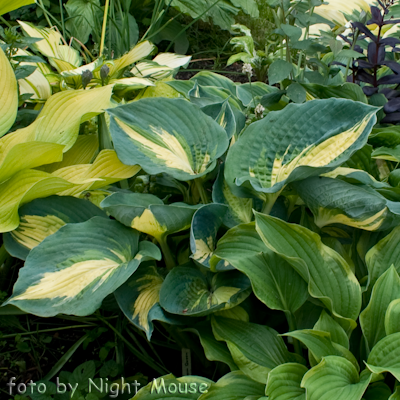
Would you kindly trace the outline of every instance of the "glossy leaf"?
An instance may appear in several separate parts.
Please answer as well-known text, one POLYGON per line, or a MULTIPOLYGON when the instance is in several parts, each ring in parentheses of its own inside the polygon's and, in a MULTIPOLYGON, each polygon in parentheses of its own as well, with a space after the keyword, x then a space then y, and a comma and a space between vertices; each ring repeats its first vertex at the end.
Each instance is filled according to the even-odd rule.
POLYGON ((32 4, 36 1, 34 0, 2 0, 0 6, 0 15, 2 15, 15 10, 19 8, 27 5, 32 4))

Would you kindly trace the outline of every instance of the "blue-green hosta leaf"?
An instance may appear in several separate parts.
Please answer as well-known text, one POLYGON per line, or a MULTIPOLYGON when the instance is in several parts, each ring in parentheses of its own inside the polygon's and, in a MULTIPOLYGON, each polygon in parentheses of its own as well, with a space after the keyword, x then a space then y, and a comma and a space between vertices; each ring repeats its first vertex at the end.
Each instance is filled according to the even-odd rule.
POLYGON ((323 359, 319 364, 306 373, 300 385, 306 389, 307 400, 361 400, 362 397, 372 378, 372 374, 365 370, 359 375, 357 370, 354 365, 343 357, 329 356, 323 359))
POLYGON ((396 299, 400 298, 400 278, 394 266, 391 266, 385 273, 380 276, 373 287, 369 304, 360 315, 360 323, 367 345, 367 347, 370 351, 379 340, 386 336, 385 327, 385 314, 391 302, 396 299))
POLYGON ((367 186, 360 186, 354 185, 339 179, 335 179, 324 177, 312 177, 292 184, 304 202, 313 212, 316 225, 321 228, 327 225, 338 223, 361 229, 373 231, 378 230, 386 230, 391 228, 400 223, 400 208, 397 203, 388 200, 373 189, 367 186))
POLYGON ((312 83, 310 84, 302 84, 302 85, 310 95, 311 94, 314 98, 324 99, 333 98, 343 98, 368 104, 367 98, 362 89, 359 85, 352 83, 347 82, 339 85, 324 85, 312 83))
POLYGON ((376 374, 380 374, 386 372, 388 372, 394 376, 398 380, 400 380, 400 331, 387 336, 382 339, 374 346, 369 355, 368 360, 366 365, 370 371, 376 374))
POLYGON ((268 85, 262 82, 253 82, 252 84, 248 83, 236 86, 237 96, 244 106, 248 107, 251 103, 254 108, 257 104, 257 102, 253 106, 252 101, 257 97, 261 97, 265 95, 273 93, 278 91, 278 88, 268 85))
POLYGON ((169 81, 165 82, 166 84, 175 90, 188 100, 189 98, 189 93, 193 88, 195 86, 196 82, 190 80, 186 81, 180 80, 171 80, 173 81, 169 81))
POLYGON ((269 373, 267 382, 266 393, 269 397, 270 400, 306 400, 305 390, 300 386, 304 375, 308 370, 304 365, 296 363, 288 363, 277 366, 269 373))
POLYGON ((54 316, 60 313, 82 316, 91 314, 100 306, 103 299, 109 294, 113 292, 127 280, 138 267, 141 262, 152 259, 161 259, 160 251, 155 245, 149 242, 139 242, 139 233, 124 226, 118 222, 99 217, 95 217, 86 222, 75 224, 69 224, 62 227, 55 233, 44 240, 30 252, 24 266, 20 271, 19 276, 12 295, 6 304, 12 304, 27 312, 44 317, 54 316))
POLYGON ((357 361, 353 354, 346 348, 332 341, 331 338, 330 333, 322 331, 304 329, 306 330, 299 330, 286 333, 284 336, 292 337, 302 342, 306 346, 313 357, 318 363, 325 357, 333 355, 343 357, 350 361, 359 371, 359 366, 357 361))
POLYGON ((276 218, 258 213, 256 213, 256 229, 266 246, 286 260, 308 284, 309 293, 315 298, 319 298, 332 313, 343 321, 347 321, 350 327, 354 328, 361 308, 361 287, 353 272, 345 260, 334 250, 323 244, 319 235, 302 226, 288 223, 276 218))
POLYGON ((190 81, 197 81, 197 85, 208 87, 206 86, 217 87, 228 90, 232 96, 236 96, 237 92, 236 91, 237 87, 232 80, 222 75, 218 74, 208 71, 201 71, 190 79, 190 81))
POLYGON ((228 154, 226 162, 225 177, 229 185, 233 188, 237 185, 264 193, 277 193, 287 184, 310 176, 322 174, 334 169, 347 160, 357 150, 363 147, 376 120, 376 108, 364 104, 341 99, 329 99, 309 101, 304 104, 290 104, 281 111, 271 112, 263 119, 252 124, 232 147, 228 154))
POLYGON ((314 330, 327 332, 330 334, 332 342, 339 344, 345 348, 349 349, 349 339, 346 333, 339 323, 334 320, 325 310, 323 310, 318 320, 314 326, 314 330))
MULTIPOLYGON (((0 136, 5 135, 14 123, 18 109, 18 90, 17 81, 15 77, 14 71, 3 50, 0 47, 0 80, 2 89, 0 93, 0 107, 1 111, 0 120, 0 136)), ((1 11, 4 6, 0 4, 0 16, 2 13, 1 11)))
MULTIPOLYGON (((222 224, 224 216, 227 211, 227 207, 225 205, 212 203, 213 204, 207 204, 196 211, 193 217, 190 234, 190 246, 192 253, 191 258, 195 261, 208 268, 210 268, 209 261, 216 247, 217 237, 218 231, 222 224)), ((221 266, 215 268, 215 270, 223 270, 229 267, 222 262, 221 266)))
POLYGON ((3 238, 7 251, 13 256, 25 260, 31 250, 39 244, 48 236, 54 233, 63 226, 69 223, 75 223, 84 222, 95 216, 102 216, 107 218, 106 213, 90 202, 85 200, 72 197, 51 196, 43 199, 36 199, 20 208, 19 212, 20 218, 20 223, 17 229, 9 233, 4 234, 3 238))
POLYGON ((112 109, 107 110, 111 117, 110 129, 115 148, 121 161, 129 165, 138 164, 149 174, 156 174, 165 172, 177 179, 188 181, 204 175, 215 168, 217 158, 223 154, 228 146, 228 140, 225 130, 215 121, 200 111, 197 107, 182 99, 174 99, 155 98, 145 99, 112 109))
POLYGON ((133 324, 146 333, 148 340, 150 340, 154 328, 152 320, 156 320, 172 324, 179 323, 178 319, 174 316, 169 315, 159 306, 159 297, 161 286, 164 281, 164 277, 155 266, 145 263, 140 266, 128 280, 114 292, 115 296, 120 307, 124 314, 133 324))
POLYGON ((393 265, 398 273, 400 272, 400 227, 396 227, 392 232, 379 241, 376 245, 369 249, 365 257, 365 259, 368 269, 369 276, 368 277, 368 286, 372 287, 381 275, 393 265))
POLYGON ((290 264, 267 248, 256 231, 254 222, 239 225, 231 229, 219 240, 218 245, 210 261, 211 268, 213 268, 224 260, 232 265, 237 269, 247 275, 252 284, 254 294, 265 304, 272 309, 290 312, 295 312, 308 298, 307 284, 293 268, 290 264))
MULTIPOLYGON (((205 106, 201 108, 204 113, 214 119, 218 124, 224 128, 227 134, 229 140, 238 131, 235 116, 230 105, 228 100, 224 101, 219 103, 210 104, 205 106)), ((238 129, 242 130, 243 126, 238 129)))
POLYGON ((102 201, 101 206, 104 209, 120 222, 127 226, 155 237, 158 240, 172 233, 175 233, 189 228, 191 224, 192 218, 196 210, 197 206, 190 206, 184 203, 174 203, 170 205, 166 205, 156 196, 148 194, 119 192, 113 194, 102 201))
POLYGON ((171 374, 169 374, 152 380, 148 385, 141 389, 139 391, 131 400, 154 400, 167 399, 176 400, 180 399, 185 400, 195 400, 199 398, 199 396, 208 391, 213 382, 206 378, 195 376, 187 376, 176 378, 171 374))
POLYGON ((230 271, 214 274, 206 270, 204 273, 198 268, 190 266, 180 266, 174 268, 167 276, 161 288, 160 295, 160 304, 167 312, 180 315, 197 316, 207 315, 219 310, 233 308, 247 298, 251 292, 250 283, 247 277, 238 271, 230 271))

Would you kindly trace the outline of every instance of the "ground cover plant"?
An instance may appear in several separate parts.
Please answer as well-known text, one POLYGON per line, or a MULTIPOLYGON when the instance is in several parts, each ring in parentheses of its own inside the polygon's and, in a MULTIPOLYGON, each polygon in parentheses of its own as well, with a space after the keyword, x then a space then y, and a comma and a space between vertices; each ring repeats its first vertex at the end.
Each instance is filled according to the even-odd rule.
MULTIPOLYGON (((399 259, 400 229, 398 90, 398 39, 396 31, 398 6, 389 0, 340 17, 352 19, 348 33, 336 17, 331 19, 321 2, 269 2, 275 26, 266 39, 269 47, 263 52, 245 24, 231 24, 233 49, 228 63, 239 63, 246 83, 235 83, 224 75, 205 70, 186 80, 174 79, 180 67, 187 67, 191 56, 158 51, 146 32, 141 39, 111 38, 108 14, 120 2, 106 2, 99 18, 103 20, 97 55, 83 38, 78 48, 68 44, 62 31, 20 20, 3 28, 0 56, 0 230, 3 236, 0 252, 2 303, 0 313, 2 369, 7 370, 1 395, 17 399, 94 400, 100 398, 143 399, 213 399, 396 400, 400 395, 400 263, 399 259), (12 359, 15 352, 33 360, 36 384, 31 386, 25 359, 12 359), (311 38, 312 28, 323 21, 328 30, 311 38), (113 58, 107 40, 121 53, 113 58), (54 346, 61 334, 63 347, 54 346)), ((219 26, 219 16, 227 23, 240 8, 245 12, 254 2, 223 2, 208 15, 219 26)), ((0 8, 3 15, 29 2, 2 2, 0 8)), ((173 2, 169 5, 189 13, 191 2, 173 2)), ((41 1, 43 15, 52 18, 41 1)), ((63 8, 70 14, 73 2, 63 8)))

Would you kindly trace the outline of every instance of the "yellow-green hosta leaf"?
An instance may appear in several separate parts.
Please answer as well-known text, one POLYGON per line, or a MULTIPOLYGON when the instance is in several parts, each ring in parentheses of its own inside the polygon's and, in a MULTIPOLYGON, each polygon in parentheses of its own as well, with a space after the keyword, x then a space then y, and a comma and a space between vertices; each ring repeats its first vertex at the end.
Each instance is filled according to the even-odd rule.
POLYGON ((151 99, 144 99, 112 109, 107 110, 111 117, 110 129, 116 151, 121 161, 129 165, 134 162, 138 164, 149 174, 167 173, 176 179, 185 181, 194 179, 204 175, 215 168, 217 158, 225 152, 228 146, 228 139, 225 131, 218 123, 200 111, 197 107, 182 99, 174 99, 155 98, 151 99))
MULTIPOLYGON (((18 87, 14 72, 7 58, 2 49, 0 49, 0 82, 1 86, 0 97, 0 108, 1 112, 0 117, 0 136, 6 134, 13 124, 17 115, 18 105, 18 87)), ((1 4, 0 6, 0 12, 1 10, 1 4)))
POLYGON ((31 250, 39 244, 48 236, 54 233, 60 228, 68 223, 73 223, 84 222, 95 216, 100 216, 107 217, 106 213, 88 201, 71 197, 52 196, 42 199, 36 199, 20 208, 19 212, 20 218, 20 224, 17 229, 3 235, 3 239, 7 250, 12 256, 25 260, 31 250))
POLYGON ((319 235, 302 226, 288 223, 276 218, 258 213, 256 213, 256 229, 266 246, 286 260, 308 284, 308 288, 310 295, 321 300, 330 311, 344 322, 348 324, 350 329, 354 329, 361 307, 361 288, 359 283, 347 262, 334 250, 323 244, 319 235))
POLYGON ((20 221, 18 213, 18 208, 22 205, 31 201, 37 198, 47 197, 67 189, 73 186, 73 184, 63 179, 41 171, 26 169, 15 174, 8 180, 0 185, 0 232, 8 232, 17 228, 20 221))
POLYGON ((130 178, 140 171, 140 166, 128 166, 122 163, 118 158, 114 150, 102 150, 96 158, 93 164, 82 164, 69 166, 57 170, 51 175, 59 177, 74 183, 74 187, 59 193, 60 195, 67 196, 79 196, 83 191, 90 190, 96 190, 122 180, 130 178))
MULTIPOLYGON (((18 82, 19 86, 19 90, 21 95, 26 94, 32 94, 30 100, 46 101, 52 94, 51 87, 48 81, 41 71, 37 68, 30 76, 24 79, 20 79, 18 82)), ((20 64, 25 64, 24 62, 20 64)))
POLYGON ((240 190, 237 186, 255 190, 262 193, 277 193, 287 184, 310 176, 322 174, 334 169, 351 157, 353 153, 364 146, 371 130, 376 121, 377 108, 372 107, 361 103, 343 99, 312 100, 303 104, 290 104, 281 111, 271 112, 263 119, 252 124, 231 148, 226 159, 225 177, 234 192, 240 190))
POLYGON ((288 363, 277 366, 269 373, 267 382, 266 393, 269 397, 270 400, 306 400, 305 389, 301 388, 301 382, 305 374, 308 370, 304 365, 296 363, 288 363))
POLYGON ((306 205, 313 212, 315 224, 322 229, 325 225, 336 224, 342 224, 369 231, 384 230, 392 228, 400 223, 400 208, 397 203, 388 200, 372 188, 367 186, 354 185, 339 179, 335 179, 324 177, 312 177, 301 181, 295 182, 292 185, 306 205))
POLYGON ((197 400, 230 400, 261 399, 265 392, 265 385, 255 381, 245 375, 240 371, 233 371, 224 376, 209 388, 207 392, 201 395, 197 400))
POLYGON ((143 61, 136 64, 135 65, 130 72, 136 77, 145 78, 159 79, 163 79, 167 78, 172 75, 173 69, 169 67, 161 65, 155 62, 151 61, 143 61))
POLYGON ((118 304, 125 315, 131 323, 146 333, 148 340, 150 340, 154 329, 153 320, 157 320, 170 324, 180 323, 177 317, 166 313, 159 305, 159 295, 161 287, 164 281, 164 275, 161 270, 149 263, 145 263, 139 267, 137 271, 120 287, 114 293, 118 304))
POLYGON ((35 3, 35 0, 0 0, 0 15, 2 15, 8 13, 17 9, 24 6, 35 3))
POLYGON ((372 379, 373 374, 366 370, 363 371, 360 376, 354 365, 343 357, 333 356, 327 356, 320 363, 305 374, 300 385, 306 389, 306 396, 307 400, 361 400, 362 397, 372 379))
POLYGON ((145 88, 150 86, 154 86, 154 83, 148 79, 141 78, 137 77, 130 77, 128 78, 113 79, 109 82, 114 86, 114 90, 136 90, 145 88))
POLYGON ((160 304, 163 309, 172 314, 194 316, 201 316, 209 314, 219 310, 232 308, 239 304, 247 298, 251 292, 250 283, 247 277, 238 271, 231 271, 214 274, 208 271, 204 273, 199 269, 190 265, 175 267, 167 276, 161 288, 160 295, 160 304))
POLYGON ((18 280, 14 287, 13 294, 6 304, 12 304, 27 312, 44 317, 54 316, 60 313, 82 316, 91 314, 100 306, 103 299, 108 295, 113 292, 127 280, 143 261, 162 258, 160 252, 156 246, 149 242, 139 242, 139 233, 125 227, 118 222, 101 217, 94 217, 88 221, 81 223, 65 225, 44 240, 30 252, 24 266, 20 271, 18 280))

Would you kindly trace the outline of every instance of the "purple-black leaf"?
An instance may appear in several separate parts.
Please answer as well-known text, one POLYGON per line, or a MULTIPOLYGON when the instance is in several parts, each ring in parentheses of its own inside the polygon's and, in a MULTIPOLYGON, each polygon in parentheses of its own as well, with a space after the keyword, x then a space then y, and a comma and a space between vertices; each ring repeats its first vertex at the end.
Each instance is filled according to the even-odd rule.
POLYGON ((379 89, 371 86, 364 86, 362 89, 365 95, 370 96, 371 96, 376 93, 377 93, 378 90, 379 89))
POLYGON ((385 113, 392 113, 400 111, 400 98, 396 98, 389 101, 384 105, 384 109, 385 113))
POLYGON ((377 81, 378 86, 379 85, 394 84, 400 84, 400 75, 393 75, 395 74, 391 75, 384 76, 377 81))
POLYGON ((352 22, 352 26, 358 29, 367 36, 375 42, 377 41, 377 37, 370 31, 370 29, 363 24, 359 22, 352 22))
POLYGON ((386 115, 381 121, 381 123, 383 123, 398 124, 400 121, 400 112, 396 112, 386 115))

